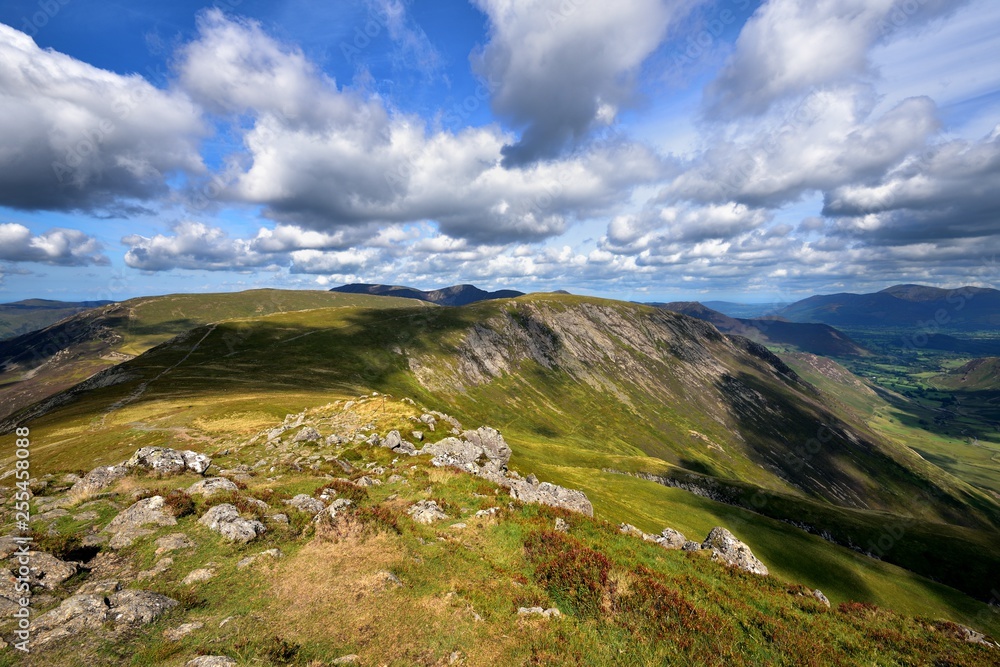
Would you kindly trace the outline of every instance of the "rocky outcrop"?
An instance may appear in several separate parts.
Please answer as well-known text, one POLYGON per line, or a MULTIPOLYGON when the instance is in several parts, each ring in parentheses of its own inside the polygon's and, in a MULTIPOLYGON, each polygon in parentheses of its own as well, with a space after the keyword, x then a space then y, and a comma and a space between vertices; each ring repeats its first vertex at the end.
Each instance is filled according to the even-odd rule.
POLYGON ((29 572, 29 582, 32 587, 39 586, 49 589, 53 589, 79 571, 79 564, 75 562, 66 562, 46 552, 38 551, 29 551, 27 557, 29 572))
POLYGON ((293 443, 312 442, 321 440, 322 437, 318 430, 311 426, 306 426, 297 433, 292 440, 293 443))
POLYGON ((102 466, 95 468, 86 474, 85 476, 74 483, 70 490, 70 494, 77 496, 81 496, 88 495, 99 492, 110 486, 127 474, 128 470, 125 465, 115 465, 111 466, 102 466))
POLYGON ((447 519, 447 514, 432 500, 421 500, 410 507, 407 512, 415 522, 423 524, 430 524, 443 519, 447 519))
POLYGON ((432 455, 432 464, 439 467, 446 466, 454 467, 487 479, 509 490, 512 497, 523 502, 538 503, 563 508, 593 516, 593 507, 586 495, 581 491, 570 489, 546 482, 539 482, 533 474, 525 478, 506 470, 512 452, 500 432, 487 426, 464 431, 461 437, 447 437, 438 442, 426 444, 419 453, 432 455))
POLYGON ((585 493, 578 490, 570 489, 546 482, 540 482, 533 484, 527 480, 515 479, 508 480, 511 497, 523 502, 538 503, 571 510, 592 517, 594 513, 593 507, 585 493))
POLYGON ((133 455, 124 465, 128 468, 142 468, 163 475, 178 474, 187 470, 199 474, 203 474, 211 464, 211 459, 203 454, 188 450, 182 451, 160 447, 143 447, 136 451, 133 455))
POLYGON ((224 477, 213 477, 204 479, 197 482, 192 485, 187 489, 187 493, 191 495, 201 495, 207 497, 220 493, 236 492, 240 489, 234 482, 224 477))
POLYGON ((236 667, 238 663, 234 659, 224 656, 199 656, 186 662, 184 667, 236 667))
POLYGON ((323 510, 326 506, 324 502, 305 494, 299 494, 289 500, 285 500, 285 504, 293 507, 298 510, 314 516, 323 510))
POLYGON ((113 535, 109 543, 110 548, 119 549, 131 545, 135 539, 153 532, 142 527, 147 525, 166 526, 176 525, 176 519, 170 512, 165 509, 165 499, 161 496, 154 496, 136 502, 113 519, 104 530, 113 535))
POLYGON ((230 504, 220 504, 211 508, 199 519, 198 523, 220 534, 226 539, 234 542, 245 543, 249 542, 266 531, 265 527, 259 520, 250 520, 242 518, 237 508, 230 504))
POLYGON ((34 645, 42 646, 56 640, 67 638, 89 629, 102 629, 110 623, 114 632, 136 628, 150 623, 163 614, 178 605, 177 601, 163 595, 149 591, 135 590, 123 590, 104 596, 97 594, 79 594, 66 599, 56 608, 38 617, 34 622, 34 645))
POLYGON ((759 575, 768 575, 768 568, 756 558, 748 546, 739 540, 729 531, 721 527, 714 527, 702 544, 702 549, 712 549, 712 560, 720 560, 731 566, 759 575))
POLYGON ((413 444, 408 441, 404 440, 398 430, 392 430, 387 434, 385 438, 380 441, 380 445, 389 449, 398 454, 412 456, 418 454, 418 452, 413 444))

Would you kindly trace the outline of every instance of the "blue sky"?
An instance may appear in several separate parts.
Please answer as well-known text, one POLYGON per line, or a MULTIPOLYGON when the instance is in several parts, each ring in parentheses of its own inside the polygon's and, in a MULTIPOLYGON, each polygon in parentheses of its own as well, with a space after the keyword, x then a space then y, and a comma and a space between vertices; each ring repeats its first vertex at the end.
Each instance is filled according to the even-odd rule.
POLYGON ((845 0, 833 4, 792 0, 622 0, 612 5, 591 0, 353 1, 101 2, 82 0, 8 0, 0 15, 0 298, 121 299, 146 294, 276 287, 316 290, 347 282, 384 282, 430 288, 468 281, 487 288, 556 289, 634 300, 792 300, 816 292, 869 291, 900 283, 1000 285, 1000 66, 1000 5, 984 0, 845 0))

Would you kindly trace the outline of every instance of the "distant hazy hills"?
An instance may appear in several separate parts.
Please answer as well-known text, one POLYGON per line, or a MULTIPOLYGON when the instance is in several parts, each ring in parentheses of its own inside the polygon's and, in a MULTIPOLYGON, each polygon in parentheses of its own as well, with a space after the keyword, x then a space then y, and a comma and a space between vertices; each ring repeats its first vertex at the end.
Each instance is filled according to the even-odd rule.
POLYGON ((897 285, 873 294, 858 294, 846 293, 812 296, 777 311, 776 316, 795 322, 815 322, 844 327, 865 326, 911 327, 925 329, 982 330, 1000 326, 1000 291, 987 288, 965 287, 949 290, 917 285, 897 285))
POLYGON ((329 290, 333 292, 350 293, 416 299, 446 306, 461 306, 481 301, 522 296, 526 293, 514 290, 502 290, 489 292, 468 284, 457 285, 436 290, 426 291, 404 286, 396 286, 376 284, 348 284, 329 290))
POLYGON ((0 304, 0 340, 9 338, 42 328, 75 314, 92 308, 108 305, 111 301, 93 301, 69 302, 41 299, 31 299, 9 303, 0 304))
POLYGON ((734 318, 712 309, 698 302, 672 302, 651 304, 658 307, 688 315, 711 323, 722 332, 742 335, 759 342, 793 346, 804 352, 828 356, 862 355, 868 351, 845 334, 826 324, 790 322, 778 319, 750 319, 734 318))

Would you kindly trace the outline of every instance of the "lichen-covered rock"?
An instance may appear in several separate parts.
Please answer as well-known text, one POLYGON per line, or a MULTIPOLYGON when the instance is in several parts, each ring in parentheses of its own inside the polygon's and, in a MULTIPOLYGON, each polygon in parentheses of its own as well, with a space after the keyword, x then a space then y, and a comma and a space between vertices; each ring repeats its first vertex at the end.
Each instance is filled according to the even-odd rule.
POLYGON ((79 571, 79 564, 74 562, 66 562, 46 552, 38 551, 29 551, 27 555, 29 574, 29 582, 31 586, 39 586, 49 589, 53 589, 79 571))
POLYGON ((311 426, 307 426, 302 429, 294 436, 293 441, 295 443, 319 441, 322 437, 318 430, 311 426))
POLYGON ((452 466, 474 474, 478 471, 480 458, 485 456, 484 450, 470 442, 453 437, 447 437, 435 443, 427 444, 420 450, 420 454, 429 454, 433 456, 431 463, 437 467, 452 466))
POLYGON ((483 451, 488 460, 484 465, 491 465, 497 470, 505 470, 511 455, 511 449, 498 430, 488 426, 484 426, 474 430, 467 430, 461 435, 464 439, 483 451))
POLYGON ((660 539, 656 540, 660 545, 666 549, 675 550, 683 549, 684 544, 688 541, 684 535, 678 531, 671 528, 666 528, 661 532, 660 539))
POLYGON ((101 466, 93 469, 72 485, 69 493, 76 496, 88 495, 99 492, 113 484, 127 474, 128 470, 125 465, 115 465, 111 466, 101 466))
POLYGON ((828 598, 823 594, 821 590, 817 589, 812 591, 813 597, 824 605, 829 608, 831 604, 828 598))
POLYGON ((711 549, 713 559, 722 561, 730 565, 755 574, 768 575, 768 568, 756 558, 748 546, 739 540, 729 531, 721 527, 714 527, 702 544, 702 549, 711 549))
POLYGON ((182 451, 161 447, 143 447, 136 451, 133 455, 124 465, 128 468, 142 468, 163 475, 177 474, 189 470, 198 474, 203 474, 211 464, 211 459, 205 455, 188 450, 182 451))
POLYGON ((285 500, 285 504, 293 507, 301 511, 314 516, 323 510, 326 506, 323 501, 312 497, 306 494, 299 494, 289 500, 285 500))
POLYGON ((266 527, 259 520, 249 520, 241 517, 237 508, 230 504, 220 504, 211 508, 199 519, 198 523, 220 534, 228 540, 235 542, 246 543, 251 541, 266 531, 266 527))
POLYGON ((178 549, 189 549, 195 545, 188 536, 183 533, 170 533, 169 535, 165 535, 156 541, 156 555, 158 556, 169 551, 175 551, 178 549))
POLYGON ((544 504, 555 507, 560 507, 584 514, 588 516, 593 516, 593 507, 585 493, 578 490, 570 489, 546 482, 534 485, 526 480, 510 480, 510 496, 523 502, 544 504))
POLYGON ((410 507, 406 512, 411 516, 415 522, 423 524, 430 524, 436 521, 447 518, 447 514, 432 500, 421 500, 410 507))
POLYGON ((153 496, 137 502, 122 512, 111 521, 104 530, 114 535, 108 545, 115 550, 131 545, 139 537, 152 532, 141 527, 146 525, 169 526, 176 525, 176 519, 170 512, 165 509, 165 499, 161 496, 153 496))
POLYGON ((237 661, 231 658, 224 656, 199 656, 185 663, 185 667, 236 667, 237 661))
POLYGON ((201 480, 193 484, 187 489, 187 493, 191 495, 201 495, 207 497, 220 493, 236 492, 240 489, 234 482, 224 477, 214 477, 201 480))
POLYGON ((34 646, 42 646, 56 640, 67 638, 89 629, 103 629, 106 623, 112 623, 115 631, 131 629, 150 623, 163 614, 178 605, 177 601, 157 593, 139 590, 123 590, 106 596, 98 594, 79 594, 66 599, 56 608, 38 617, 33 624, 34 646))

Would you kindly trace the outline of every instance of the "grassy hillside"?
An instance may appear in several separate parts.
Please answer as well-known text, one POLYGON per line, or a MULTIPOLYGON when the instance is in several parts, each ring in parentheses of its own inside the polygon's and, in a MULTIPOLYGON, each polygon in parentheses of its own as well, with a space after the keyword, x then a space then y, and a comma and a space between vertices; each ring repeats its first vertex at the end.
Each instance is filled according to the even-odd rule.
POLYGON ((30 299, 17 302, 0 304, 0 340, 8 339, 46 327, 68 317, 87 310, 109 304, 109 301, 65 302, 42 299, 30 299))
MULTIPOLYGON (((0 654, 1 665, 182 665, 197 654, 232 656, 243 664, 325 664, 347 654, 359 655, 363 664, 422 665, 448 664, 651 665, 687 663, 712 665, 1000 664, 996 649, 965 643, 951 620, 999 634, 1000 624, 984 605, 904 570, 834 546, 789 525, 658 484, 596 470, 563 451, 546 451, 546 440, 512 441, 517 470, 586 489, 595 505, 596 518, 514 502, 490 482, 356 442, 355 436, 397 428, 412 440, 415 417, 427 408, 382 396, 360 398, 303 386, 301 390, 255 395, 213 394, 174 384, 110 413, 100 426, 85 408, 101 404, 93 395, 74 404, 77 411, 41 418, 31 430, 40 466, 59 473, 119 460, 141 445, 167 445, 211 453, 215 470, 245 471, 239 492, 209 499, 195 498, 189 513, 116 552, 105 549, 91 558, 85 571, 40 597, 38 613, 54 607, 77 587, 112 577, 132 588, 157 591, 182 603, 166 616, 121 638, 93 630, 21 659, 8 650, 0 654), (705 552, 668 551, 617 531, 618 520, 656 531, 671 525, 698 541, 716 524, 731 528, 772 569, 769 578, 747 574, 710 561, 705 552), (383 483, 351 492, 359 509, 336 523, 318 525, 283 502, 299 493, 314 495, 334 478, 357 478, 365 473, 383 483), (210 505, 262 498, 269 509, 254 509, 269 530, 249 545, 229 544, 196 522, 210 505), (283 422, 283 415, 311 404, 304 421, 327 434, 340 434, 349 445, 293 443, 293 429, 276 445, 254 436, 283 422), (414 502, 431 497, 447 510, 448 518, 429 527, 414 523, 404 511, 414 502), (156 553, 158 539, 182 531, 195 546, 164 554, 156 553), (564 617, 546 620, 518 617, 518 607, 558 607, 564 617), (187 623, 202 624, 180 640, 168 640, 163 633, 187 623), (259 558, 247 568, 236 563, 272 547, 281 550, 279 559, 259 558), (195 585, 182 583, 192 571, 208 568, 215 576, 195 585), (829 610, 811 596, 817 586, 833 601, 829 610), (358 471, 348 474, 333 459, 350 461, 358 471), (568 524, 567 534, 552 531, 557 517, 568 524), (288 525, 267 518, 279 511, 289 516, 288 525), (490 517, 474 515, 493 506, 501 509, 490 517)), ((48 515, 34 528, 44 548, 72 548, 72 535, 93 534, 136 498, 186 488, 199 478, 190 473, 176 477, 129 476, 101 495, 63 502, 61 474, 52 474, 38 501, 66 508, 66 515, 48 515)), ((9 633, 11 621, 2 621, 0 633, 9 633)))
MULTIPOLYGON (((92 310, 41 330, 0 342, 0 417, 6 416, 21 408, 74 385, 100 371, 118 364, 176 336, 208 323, 294 311, 328 307, 416 308, 428 305, 407 300, 314 291, 252 290, 247 292, 219 294, 183 294, 138 298, 92 310)), ((238 343, 241 333, 237 328, 227 331, 223 344, 228 350, 238 343)))

